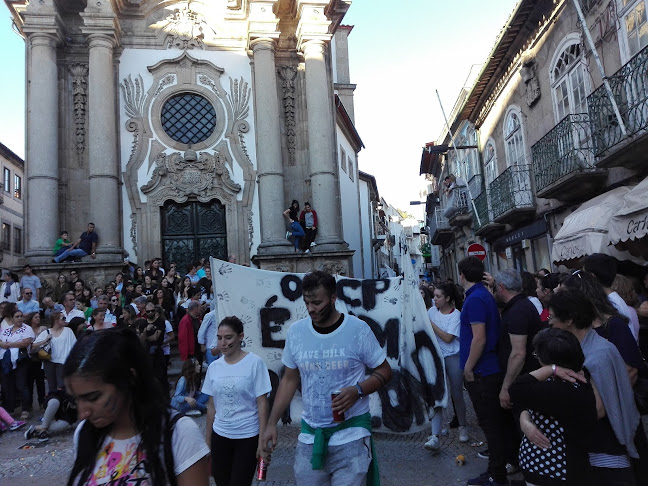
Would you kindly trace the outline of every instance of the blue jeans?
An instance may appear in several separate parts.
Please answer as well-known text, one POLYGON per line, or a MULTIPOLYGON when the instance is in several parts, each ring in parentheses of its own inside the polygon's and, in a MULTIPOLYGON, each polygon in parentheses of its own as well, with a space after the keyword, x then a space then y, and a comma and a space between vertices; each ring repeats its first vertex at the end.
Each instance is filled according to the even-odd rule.
MULTIPOLYGON (((202 413, 206 413, 207 407, 206 405, 209 399, 209 395, 201 393, 193 398, 197 399, 196 400, 196 404, 195 409, 200 411, 202 413)), ((193 409, 187 404, 189 403, 183 402, 179 409, 180 413, 185 413, 193 409)))
POLYGON ((69 257, 84 257, 88 255, 85 251, 78 248, 77 248, 70 250, 66 250, 55 258, 54 260, 58 263, 59 263, 69 257))
POLYGON ((293 237, 294 237, 293 244, 296 250, 300 248, 300 244, 301 240, 305 235, 305 233, 302 227, 299 222, 293 221, 291 224, 291 229, 293 237))

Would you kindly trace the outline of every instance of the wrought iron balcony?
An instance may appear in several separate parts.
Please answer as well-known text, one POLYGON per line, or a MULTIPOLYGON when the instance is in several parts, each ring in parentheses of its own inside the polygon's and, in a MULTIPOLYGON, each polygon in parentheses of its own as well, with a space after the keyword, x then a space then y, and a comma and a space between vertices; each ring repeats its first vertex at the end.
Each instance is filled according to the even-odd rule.
POLYGON ((443 214, 443 209, 439 207, 436 207, 433 214, 429 215, 430 240, 433 245, 445 245, 454 239, 454 234, 450 227, 449 221, 443 214))
POLYGON ((562 200, 572 200, 587 196, 600 189, 604 183, 607 176, 607 171, 595 167, 593 150, 588 114, 569 114, 532 147, 533 170, 537 195, 546 198, 554 198, 562 200))
POLYGON ((516 165, 508 168, 493 181, 490 185, 490 192, 493 211, 493 220, 498 223, 515 223, 532 218, 535 213, 535 198, 531 182, 531 169, 529 165, 516 165))
POLYGON ((467 189, 455 188, 449 196, 443 209, 443 215, 448 219, 450 226, 459 226, 469 223, 471 219, 470 208, 470 203, 467 189))
POLYGON ((504 225, 500 224, 494 222, 493 211, 490 196, 490 191, 488 188, 474 199, 474 202, 477 213, 473 212, 473 229, 476 235, 483 236, 488 236, 504 230, 504 225))
MULTIPOLYGON (((644 158, 635 156, 634 150, 645 153, 644 143, 639 146, 635 143, 629 144, 623 135, 612 106, 604 86, 602 85, 588 96, 588 103, 595 156, 599 158, 599 166, 610 166, 621 165, 633 168, 643 163, 644 158), (621 152, 622 148, 629 148, 618 155, 607 157, 614 153, 613 148, 620 144, 615 150, 621 152)), ((648 47, 645 47, 617 72, 612 76, 608 78, 609 83, 627 132, 628 137, 635 135, 645 135, 648 127, 648 47)), ((633 143, 638 140, 634 136, 633 143)))

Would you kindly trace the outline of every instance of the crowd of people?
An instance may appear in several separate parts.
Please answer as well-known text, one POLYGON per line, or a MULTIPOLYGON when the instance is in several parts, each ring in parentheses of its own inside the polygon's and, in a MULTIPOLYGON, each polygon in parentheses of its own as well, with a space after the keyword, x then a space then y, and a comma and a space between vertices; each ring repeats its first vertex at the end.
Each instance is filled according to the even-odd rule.
MULTIPOLYGON (((627 276, 617 275, 616 261, 607 255, 594 254, 584 258, 582 268, 568 273, 552 273, 544 268, 535 275, 507 268, 490 275, 477 257, 468 257, 459 262, 460 287, 451 282, 436 285, 422 284, 421 292, 445 362, 447 381, 455 412, 450 428, 459 427, 460 441, 468 441, 461 381, 467 391, 488 445, 479 455, 488 459, 487 471, 468 482, 469 486, 500 486, 509 484, 507 476, 521 470, 528 486, 581 485, 619 486, 648 484, 648 445, 639 413, 646 413, 646 384, 648 369, 642 351, 648 340, 647 272, 634 283, 627 276)), ((440 448, 441 410, 435 410, 431 422, 431 435, 424 447, 435 452, 440 448)))
MULTIPOLYGON (((299 388, 304 412, 293 466, 299 484, 375 484, 377 460, 372 443, 368 396, 390 381, 391 369, 371 329, 360 319, 338 312, 335 277, 321 271, 306 275, 303 281, 303 299, 309 316, 290 325, 284 350, 282 378, 271 402, 269 371, 261 358, 243 349, 244 323, 236 316, 217 319, 209 265, 198 261, 180 275, 172 262, 165 270, 157 257, 141 267, 129 263, 106 285, 90 288, 75 270, 60 274, 47 296, 28 264, 22 278, 7 272, 2 285, 0 351, 2 367, 0 431, 24 429, 24 438, 42 441, 74 428, 75 460, 68 484, 99 484, 108 479, 150 484, 207 485, 210 474, 219 486, 251 484, 259 460, 269 462, 277 441, 277 424, 299 388), (176 341, 183 369, 175 383, 167 377, 172 341, 176 341), (208 423, 204 438, 190 417, 205 414, 208 423), (348 362, 344 370, 337 368, 337 351, 343 344, 348 362), (42 422, 28 425, 38 408, 43 413, 42 422)), ((421 286, 421 293, 442 355, 454 416, 447 428, 457 428, 459 442, 470 441, 463 390, 467 392, 489 447, 479 454, 488 459, 487 471, 466 483, 470 486, 508 485, 507 475, 521 469, 528 485, 639 485, 647 482, 646 459, 648 444, 640 418, 640 390, 648 378, 648 368, 643 358, 648 301, 645 276, 637 290, 627 278, 617 274, 614 259, 597 253, 585 259, 582 269, 560 275, 543 269, 534 275, 507 268, 490 275, 480 260, 471 256, 458 263, 460 280, 421 286)), ((436 408, 430 413, 431 433, 424 447, 438 454, 441 446, 443 408, 436 408)))

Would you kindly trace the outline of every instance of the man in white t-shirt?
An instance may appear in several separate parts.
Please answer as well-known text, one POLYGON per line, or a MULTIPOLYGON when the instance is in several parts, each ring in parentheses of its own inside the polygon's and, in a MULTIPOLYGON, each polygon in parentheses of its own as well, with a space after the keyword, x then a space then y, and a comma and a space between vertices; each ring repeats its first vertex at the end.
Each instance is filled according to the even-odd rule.
POLYGON ((282 359, 285 369, 264 434, 264 445, 271 441, 273 450, 277 442, 277 422, 292 399, 300 382, 303 408, 301 430, 296 451, 294 469, 297 485, 336 484, 363 485, 372 464, 371 432, 368 395, 385 385, 391 377, 391 369, 385 353, 368 325, 356 317, 342 314, 335 308, 336 296, 336 283, 334 277, 327 273, 319 271, 307 275, 303 281, 303 298, 310 317, 295 322, 289 329, 282 359), (337 428, 323 443, 316 441, 323 429, 337 428), (335 418, 339 414, 343 414, 342 423, 335 418), (365 368, 373 369, 367 378, 365 368), (333 392, 340 393, 332 398, 333 392))

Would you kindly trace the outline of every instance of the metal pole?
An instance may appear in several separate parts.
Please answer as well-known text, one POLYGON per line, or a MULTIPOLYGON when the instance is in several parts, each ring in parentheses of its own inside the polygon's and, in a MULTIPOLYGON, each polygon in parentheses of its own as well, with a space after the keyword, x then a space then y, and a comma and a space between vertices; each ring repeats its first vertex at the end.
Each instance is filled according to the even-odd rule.
MULTIPOLYGON (((438 90, 435 90, 438 100, 444 119, 446 127, 451 138, 452 148, 457 156, 457 149, 455 146, 454 136, 449 125, 448 120, 439 95, 438 90)), ((471 194, 470 187, 467 185, 466 187, 470 200, 472 206, 479 225, 481 226, 481 221, 471 194)), ((468 181, 465 182, 468 183, 468 181)))
POLYGON ((627 137, 627 131, 609 83, 602 64, 597 52, 595 44, 587 27, 586 20, 580 5, 579 0, 572 0, 575 7, 586 38, 597 66, 600 72, 605 89, 612 106, 623 137, 627 137))

